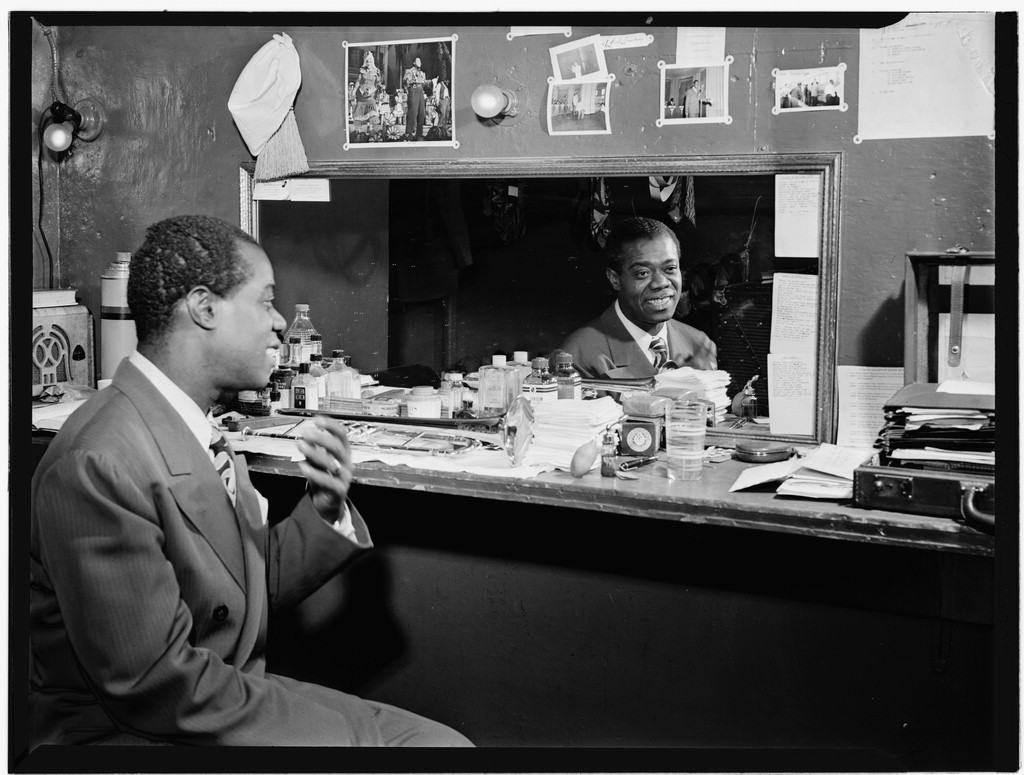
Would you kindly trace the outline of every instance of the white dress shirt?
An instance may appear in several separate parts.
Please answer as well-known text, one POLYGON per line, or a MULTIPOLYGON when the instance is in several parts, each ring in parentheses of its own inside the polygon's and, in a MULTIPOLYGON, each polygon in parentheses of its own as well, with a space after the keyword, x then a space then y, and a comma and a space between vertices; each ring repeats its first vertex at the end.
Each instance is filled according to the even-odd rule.
POLYGON ((650 345, 653 340, 660 337, 666 346, 666 356, 667 354, 668 341, 666 331, 667 327, 667 323, 663 323, 661 327, 653 334, 646 332, 627 318, 622 311, 618 299, 615 302, 615 310, 620 320, 627 330, 637 343, 644 354, 652 365, 655 363, 655 353, 650 349, 650 345))

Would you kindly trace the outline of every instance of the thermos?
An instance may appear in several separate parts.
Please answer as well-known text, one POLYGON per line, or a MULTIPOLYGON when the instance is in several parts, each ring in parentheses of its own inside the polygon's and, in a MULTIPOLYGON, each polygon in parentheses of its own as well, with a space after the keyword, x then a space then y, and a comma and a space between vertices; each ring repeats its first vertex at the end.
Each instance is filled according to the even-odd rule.
POLYGON ((112 379, 121 360, 128 355, 137 347, 137 336, 135 323, 127 301, 127 290, 131 252, 118 252, 115 259, 101 276, 101 374, 104 379, 112 379))

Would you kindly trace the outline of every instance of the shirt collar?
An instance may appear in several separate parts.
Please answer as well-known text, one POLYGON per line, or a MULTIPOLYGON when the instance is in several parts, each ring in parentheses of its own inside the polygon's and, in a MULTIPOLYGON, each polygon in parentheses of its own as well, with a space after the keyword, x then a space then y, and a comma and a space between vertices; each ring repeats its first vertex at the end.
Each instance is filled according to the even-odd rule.
POLYGON ((628 332, 637 343, 641 350, 653 365, 655 358, 654 354, 650 349, 650 345, 653 340, 660 337, 668 347, 668 341, 666 333, 667 323, 663 323, 661 327, 654 333, 652 334, 642 329, 625 316, 621 309, 618 299, 615 300, 615 311, 628 332))
POLYGON ((208 448, 211 440, 213 420, 211 416, 204 414, 194 400, 189 396, 151 361, 135 349, 128 357, 128 360, 141 371, 157 390, 171 405, 179 415, 204 449, 208 448))

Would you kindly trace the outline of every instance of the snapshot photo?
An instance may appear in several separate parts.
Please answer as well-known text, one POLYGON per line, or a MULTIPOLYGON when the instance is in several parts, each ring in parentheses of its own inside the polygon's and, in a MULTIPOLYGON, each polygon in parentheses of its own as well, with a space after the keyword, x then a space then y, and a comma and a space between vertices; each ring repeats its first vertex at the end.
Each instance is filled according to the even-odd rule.
POLYGON ((347 70, 346 75, 347 92, 345 109, 346 137, 345 150, 367 147, 377 143, 400 144, 425 144, 458 147, 453 133, 452 110, 454 44, 458 36, 448 38, 357 43, 345 42, 347 70))
POLYGON ((569 42, 549 49, 551 60, 553 78, 557 81, 605 80, 608 76, 601 35, 594 35, 578 40, 569 42))
POLYGON ((601 81, 589 82, 573 82, 567 83, 550 80, 547 105, 548 133, 554 135, 610 134, 609 86, 615 75, 601 81))
POLYGON ((656 125, 692 123, 731 123, 732 119, 728 112, 728 72, 732 57, 728 56, 725 61, 714 64, 675 66, 659 62, 662 72, 660 118, 656 125))
POLYGON ((844 111, 848 108, 844 95, 844 76, 846 67, 845 62, 832 67, 785 70, 774 69, 772 72, 775 79, 775 104, 772 110, 773 114, 814 110, 837 110, 844 111))

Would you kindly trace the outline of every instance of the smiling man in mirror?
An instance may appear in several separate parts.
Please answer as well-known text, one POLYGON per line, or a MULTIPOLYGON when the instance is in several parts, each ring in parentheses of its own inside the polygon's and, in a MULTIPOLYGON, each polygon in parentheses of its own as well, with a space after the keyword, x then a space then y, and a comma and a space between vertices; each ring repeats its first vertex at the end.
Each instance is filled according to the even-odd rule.
POLYGON ((684 295, 679 241, 672 229, 662 222, 651 218, 626 218, 613 226, 604 249, 608 259, 606 275, 618 297, 601 315, 570 334, 556 350, 571 353, 575 367, 584 378, 640 378, 652 376, 664 370, 686 366, 701 369, 717 369, 717 350, 713 341, 700 330, 674 319, 674 314, 684 295))

